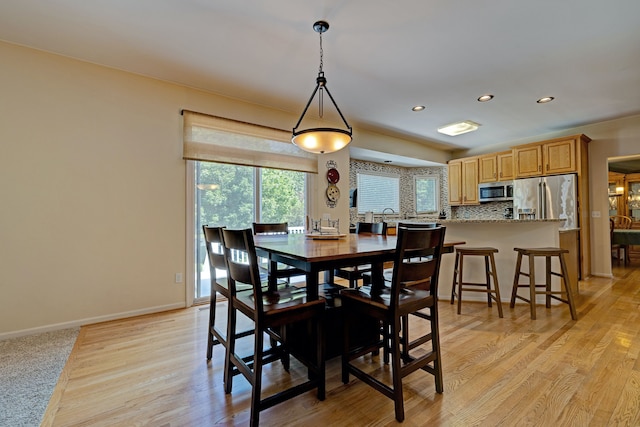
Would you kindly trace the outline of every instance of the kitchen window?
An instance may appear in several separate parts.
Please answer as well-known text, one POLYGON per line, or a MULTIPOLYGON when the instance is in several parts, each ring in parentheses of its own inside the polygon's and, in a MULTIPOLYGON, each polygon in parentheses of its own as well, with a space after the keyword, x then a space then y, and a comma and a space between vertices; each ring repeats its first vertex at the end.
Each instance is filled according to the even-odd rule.
POLYGON ((396 175, 357 173, 357 186, 358 190, 357 197, 358 214, 364 214, 370 212, 381 214, 387 208, 393 209, 396 213, 400 213, 400 198, 399 194, 400 182, 400 177, 396 175))
POLYGON ((438 177, 432 176, 417 176, 414 178, 415 196, 415 209, 416 213, 432 213, 439 212, 439 181, 438 177))

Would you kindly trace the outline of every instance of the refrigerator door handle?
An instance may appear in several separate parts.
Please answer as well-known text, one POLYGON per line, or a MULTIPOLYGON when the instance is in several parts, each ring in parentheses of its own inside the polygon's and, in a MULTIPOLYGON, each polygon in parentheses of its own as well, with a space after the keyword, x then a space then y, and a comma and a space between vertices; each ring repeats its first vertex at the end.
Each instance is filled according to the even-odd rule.
POLYGON ((546 182, 542 181, 542 193, 540 196, 541 207, 541 211, 540 218, 543 219, 547 219, 547 202, 546 204, 547 198, 546 200, 547 195, 546 186, 546 182))

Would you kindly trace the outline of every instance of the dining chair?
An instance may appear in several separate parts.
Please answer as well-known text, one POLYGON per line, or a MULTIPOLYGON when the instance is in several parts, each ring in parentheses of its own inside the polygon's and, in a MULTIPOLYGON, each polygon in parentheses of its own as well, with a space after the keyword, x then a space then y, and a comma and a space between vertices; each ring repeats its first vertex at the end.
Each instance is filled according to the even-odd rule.
POLYGON ((618 244, 616 248, 613 247, 613 229, 631 229, 633 221, 631 217, 626 216, 622 215, 610 215, 611 232, 611 236, 612 250, 615 249, 617 253, 618 264, 620 260, 620 250, 622 249, 625 255, 624 260, 625 265, 630 262, 629 249, 628 245, 618 244))
MULTIPOLYGON (((289 234, 289 230, 288 223, 284 222, 278 223, 259 223, 253 222, 252 225, 253 235, 284 235, 289 234)), ((269 272, 269 274, 275 274, 277 279, 284 279, 288 285, 292 277, 305 275, 306 273, 301 270, 284 264, 278 263, 275 272, 269 272)), ((265 259, 260 259, 259 266, 260 270, 264 272, 268 272, 269 266, 269 261, 265 259)))
POLYGON ((616 255, 617 263, 620 264, 621 254, 621 250, 623 250, 625 255, 625 265, 627 261, 628 246, 615 243, 613 243, 614 237, 615 222, 614 219, 610 218, 610 233, 611 251, 612 257, 615 250, 616 255))
MULTIPOLYGON (((226 271, 226 267, 222 239, 222 229, 225 227, 211 227, 207 225, 202 226, 209 264, 211 291, 208 334, 207 355, 207 360, 211 360, 214 345, 221 344, 227 349, 228 345, 228 340, 227 333, 223 329, 216 326, 216 310, 218 301, 216 296, 220 294, 226 302, 230 299, 230 294, 227 277, 218 277, 218 271, 226 271)), ((233 334, 232 339, 248 336, 253 333, 252 329, 233 334)), ((250 285, 238 284, 237 292, 247 292, 252 289, 250 285)), ((227 323, 228 321, 229 304, 227 303, 227 323)), ((230 330, 236 331, 235 325, 231 325, 230 330)))
MULTIPOLYGON (((344 267, 334 270, 334 276, 348 280, 350 288, 356 288, 358 280, 363 279, 363 274, 371 271, 371 264, 365 264, 363 265, 344 267)), ((356 229, 355 233, 358 234, 386 235, 387 231, 387 223, 385 222, 370 223, 366 222, 358 222, 356 225, 356 229)))
POLYGON ((261 284, 255 245, 251 229, 237 230, 222 230, 230 293, 230 316, 235 317, 238 311, 254 322, 254 343, 252 357, 243 357, 236 352, 236 341, 230 339, 228 356, 225 361, 225 376, 229 379, 225 384, 225 393, 231 393, 234 369, 239 371, 252 386, 250 417, 250 426, 259 425, 259 412, 315 388, 319 400, 325 400, 324 322, 325 300, 321 298, 314 300, 307 300, 306 290, 293 287, 284 288, 271 292, 261 284), (283 364, 285 371, 289 370, 289 353, 303 364, 308 370, 306 381, 290 387, 267 397, 261 397, 263 366, 277 360, 287 359, 283 364), (286 338, 288 328, 294 325, 298 326, 303 322, 308 323, 309 339, 301 352, 297 345, 295 351, 286 338), (276 345, 264 351, 264 337, 266 333, 276 345), (237 291, 240 284, 250 284, 253 290, 249 293, 237 291), (239 261, 231 256, 232 252, 241 252, 245 261, 239 261))
POLYGON ((395 404, 395 418, 400 422, 404 420, 404 407, 402 378, 419 369, 432 374, 435 379, 435 388, 437 393, 443 393, 441 354, 439 338, 437 296, 438 278, 445 231, 445 227, 425 228, 414 228, 410 225, 403 225, 398 227, 397 241, 391 287, 387 289, 381 282, 357 289, 342 289, 341 294, 345 320, 344 331, 349 331, 352 323, 365 317, 384 323, 382 340, 359 346, 352 346, 350 334, 345 332, 343 344, 342 367, 342 382, 347 385, 351 374, 393 400, 395 404), (392 383, 388 385, 377 378, 379 370, 364 370, 355 360, 386 345, 390 346, 392 383), (428 333, 410 340, 406 337, 407 331, 402 329, 401 318, 411 315, 429 321, 428 333), (403 339, 407 344, 402 345, 403 339))

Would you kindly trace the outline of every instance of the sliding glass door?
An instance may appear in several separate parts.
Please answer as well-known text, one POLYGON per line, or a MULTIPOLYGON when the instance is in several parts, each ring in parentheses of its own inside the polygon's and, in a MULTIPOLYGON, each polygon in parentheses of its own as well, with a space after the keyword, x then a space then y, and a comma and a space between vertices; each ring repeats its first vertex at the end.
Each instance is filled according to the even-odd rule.
MULTIPOLYGON (((211 293, 208 263, 201 225, 222 226, 229 228, 250 228, 253 222, 287 222, 292 231, 303 230, 306 213, 307 187, 306 173, 284 170, 196 161, 193 187, 195 204, 194 209, 195 214, 193 235, 195 242, 195 289, 194 302, 208 300, 211 293)), ((217 274, 226 274, 221 271, 217 274)))

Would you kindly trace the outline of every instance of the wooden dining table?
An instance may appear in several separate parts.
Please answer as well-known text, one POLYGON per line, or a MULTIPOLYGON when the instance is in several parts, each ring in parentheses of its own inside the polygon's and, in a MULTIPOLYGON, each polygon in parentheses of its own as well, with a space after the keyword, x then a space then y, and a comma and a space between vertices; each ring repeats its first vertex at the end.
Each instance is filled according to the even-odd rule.
MULTIPOLYGON (((309 299, 318 299, 319 273, 324 272, 325 282, 332 283, 333 269, 357 265, 371 264, 372 284, 383 284, 383 263, 393 260, 396 247, 397 236, 365 234, 351 234, 330 237, 322 236, 310 237, 303 234, 290 234, 286 235, 264 235, 254 236, 257 255, 270 259, 270 268, 273 272, 279 262, 300 269, 306 273, 306 283, 307 295, 309 299)), ((452 252, 454 245, 465 244, 461 240, 454 242, 445 242, 444 253, 452 252)), ((277 288, 277 279, 269 274, 269 285, 272 290, 277 288)))
MULTIPOLYGON (((382 283, 383 266, 385 261, 392 261, 396 247, 396 236, 353 234, 332 237, 321 236, 314 238, 301 234, 290 234, 286 235, 266 235, 254 236, 257 255, 269 259, 271 272, 275 270, 278 262, 303 270, 306 274, 306 287, 308 299, 318 299, 319 273, 325 272, 325 281, 330 282, 333 270, 337 268, 366 264, 372 264, 372 276, 374 283, 382 283)), ((276 288, 276 277, 269 274, 269 285, 272 290, 276 288)))

